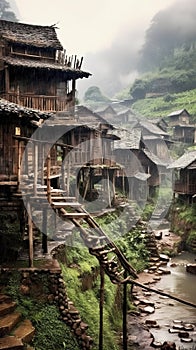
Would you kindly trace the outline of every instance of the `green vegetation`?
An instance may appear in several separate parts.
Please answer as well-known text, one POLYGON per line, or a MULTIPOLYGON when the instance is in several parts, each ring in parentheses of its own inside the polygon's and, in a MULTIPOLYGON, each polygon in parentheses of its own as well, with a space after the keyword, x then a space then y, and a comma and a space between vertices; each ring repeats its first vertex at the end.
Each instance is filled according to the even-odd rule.
MULTIPOLYGON (((44 302, 43 298, 44 294, 43 293, 41 299, 35 295, 25 296, 21 294, 20 289, 20 282, 21 274, 17 271, 12 271, 7 278, 2 274, 0 277, 0 284, 5 285, 3 292, 11 296, 13 300, 17 302, 18 306, 17 310, 22 314, 23 318, 30 319, 32 323, 35 327, 36 331, 34 339, 32 343, 36 350, 61 350, 70 349, 79 350, 79 347, 68 326, 59 320, 60 315, 58 310, 56 306, 50 304, 45 300, 44 302)), ((45 277, 40 274, 39 276, 40 280, 41 278, 39 286, 42 286, 43 292, 47 292, 47 282, 45 277)))
MULTIPOLYGON (((83 246, 79 234, 75 231, 75 238, 73 242, 76 247, 65 247, 64 253, 61 252, 60 256, 62 261, 61 266, 65 282, 66 282, 68 296, 80 312, 82 318, 89 326, 89 335, 93 337, 94 343, 94 350, 98 348, 99 320, 99 290, 100 286, 99 267, 99 263, 97 259, 89 253, 87 248, 83 246)), ((131 264, 135 267, 138 272, 143 270, 148 264, 148 253, 145 246, 144 238, 139 228, 135 227, 130 232, 126 232, 126 221, 114 214, 110 214, 101 218, 95 219, 101 226, 104 231, 111 237, 115 237, 115 242, 131 264)), ((104 312, 104 350, 114 350, 119 349, 119 334, 122 330, 122 287, 112 284, 109 278, 105 274, 105 289, 104 312)), ((134 308, 129 301, 129 309, 134 308)))
POLYGON ((171 228, 174 232, 181 236, 182 240, 182 244, 184 249, 195 252, 196 234, 196 218, 195 214, 196 210, 196 204, 194 203, 191 205, 184 203, 182 203, 179 199, 177 202, 173 204, 170 212, 171 228))
POLYGON ((193 117, 193 122, 196 122, 196 89, 191 90, 179 93, 175 93, 170 95, 172 97, 170 101, 165 101, 167 95, 160 97, 154 97, 142 99, 135 102, 132 106, 133 111, 138 115, 149 118, 158 117, 165 117, 173 111, 182 109, 186 108, 193 117))
POLYGON ((1 0, 0 3, 0 19, 11 21, 15 21, 16 23, 17 19, 14 13, 11 9, 10 6, 9 1, 5 0, 1 0))
MULTIPOLYGON (((84 321, 90 326, 88 331, 89 335, 93 337, 94 343, 93 350, 97 349, 98 345, 99 323, 99 267, 98 261, 95 257, 91 256, 86 248, 82 246, 66 248, 66 256, 67 264, 62 264, 62 271, 67 288, 68 296, 72 300, 79 311, 83 321, 84 321)), ((121 291, 118 286, 112 284, 107 276, 105 276, 105 293, 104 316, 104 350, 116 350, 119 348, 117 344, 118 342, 117 332, 121 327, 121 291)))
POLYGON ((102 93, 99 87, 95 86, 90 86, 85 93, 84 98, 85 103, 92 102, 110 102, 110 99, 102 94, 102 93))

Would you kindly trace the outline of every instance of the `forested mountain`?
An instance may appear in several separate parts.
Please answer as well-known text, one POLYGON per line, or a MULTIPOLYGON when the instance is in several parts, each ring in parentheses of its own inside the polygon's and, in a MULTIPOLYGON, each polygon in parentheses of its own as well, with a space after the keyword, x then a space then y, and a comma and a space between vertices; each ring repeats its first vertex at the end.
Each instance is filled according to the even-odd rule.
POLYGON ((157 13, 152 20, 151 24, 146 32, 145 41, 140 53, 140 58, 137 68, 140 74, 140 78, 136 79, 130 90, 131 95, 137 99, 143 98, 147 95, 172 93, 176 93, 196 88, 196 28, 195 24, 196 18, 196 11, 195 0, 188 0, 186 1, 179 1, 176 7, 176 3, 168 8, 157 13))
POLYGON ((13 21, 17 21, 17 19, 15 13, 12 11, 9 1, 5 0, 0 0, 0 19, 4 20, 13 21))
POLYGON ((153 18, 150 26, 146 32, 145 41, 140 53, 140 58, 137 69, 141 72, 148 71, 157 68, 162 68, 173 60, 177 60, 177 64, 180 69, 182 68, 186 69, 186 65, 189 69, 189 62, 186 63, 184 59, 188 56, 184 53, 191 52, 191 56, 195 49, 196 37, 196 28, 195 24, 196 18, 196 11, 195 0, 190 0, 184 1, 180 0, 168 8, 157 13, 153 18), (182 57, 179 54, 179 50, 181 51, 183 61, 181 66, 178 58, 182 57))

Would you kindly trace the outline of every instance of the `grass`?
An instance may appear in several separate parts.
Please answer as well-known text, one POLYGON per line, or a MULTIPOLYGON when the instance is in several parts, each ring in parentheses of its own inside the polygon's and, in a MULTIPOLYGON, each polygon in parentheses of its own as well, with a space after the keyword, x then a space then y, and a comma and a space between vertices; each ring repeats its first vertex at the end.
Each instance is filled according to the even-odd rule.
POLYGON ((193 121, 196 122, 196 89, 195 89, 179 93, 171 94, 172 100, 168 102, 164 101, 164 96, 162 97, 147 98, 136 101, 132 106, 133 111, 139 116, 144 117, 150 118, 165 117, 173 111, 183 109, 187 109, 189 113, 193 116, 193 121))

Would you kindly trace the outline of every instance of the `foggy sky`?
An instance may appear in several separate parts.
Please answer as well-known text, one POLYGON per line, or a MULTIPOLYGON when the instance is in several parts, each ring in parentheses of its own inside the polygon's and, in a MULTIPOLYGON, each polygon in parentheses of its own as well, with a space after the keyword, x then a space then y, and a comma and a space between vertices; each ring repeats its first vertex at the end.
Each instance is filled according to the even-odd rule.
MULTIPOLYGON (((122 0, 118 2, 111 0, 58 0, 54 1, 42 0, 10 0, 15 2, 18 8, 21 22, 44 25, 51 25, 57 23, 58 29, 57 34, 68 54, 73 55, 77 53, 78 57, 84 56, 84 62, 82 68, 92 73, 92 77, 88 79, 82 79, 77 85, 79 92, 79 97, 90 85, 98 85, 104 93, 111 96, 116 92, 131 82, 137 75, 138 52, 144 43, 145 33, 149 27, 152 19, 156 13, 167 8, 176 2, 176 0, 122 0)), ((177 0, 177 4, 182 3, 187 3, 193 0, 177 0)))

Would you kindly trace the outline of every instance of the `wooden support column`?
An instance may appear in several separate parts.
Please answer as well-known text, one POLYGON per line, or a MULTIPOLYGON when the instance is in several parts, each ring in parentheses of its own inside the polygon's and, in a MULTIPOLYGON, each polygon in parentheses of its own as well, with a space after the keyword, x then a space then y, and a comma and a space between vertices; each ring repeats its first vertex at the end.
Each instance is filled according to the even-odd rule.
MULTIPOLYGON (((128 349, 127 344, 127 283, 124 283, 123 286, 123 350, 127 350, 128 349)), ((127 278, 127 274, 125 270, 124 275, 124 279, 126 279, 127 278)))
POLYGON ((38 195, 37 194, 37 190, 38 174, 38 145, 36 142, 34 145, 34 196, 38 195))
POLYGON ((28 221, 28 229, 29 245, 29 267, 32 268, 33 266, 33 255, 34 257, 33 250, 33 224, 31 216, 31 211, 30 204, 28 201, 27 205, 28 221))
POLYGON ((72 81, 72 101, 73 105, 72 103, 73 107, 75 106, 75 101, 76 87, 76 81, 74 78, 72 81))
POLYGON ((5 97, 8 101, 9 99, 9 94, 10 84, 9 71, 9 67, 7 66, 5 66, 5 95, 6 95, 5 97))
POLYGON ((67 170, 67 196, 71 195, 70 194, 70 155, 68 155, 67 170))
POLYGON ((40 145, 41 149, 41 184, 43 187, 44 183, 44 171, 45 155, 45 145, 43 144, 40 145))
POLYGON ((47 194, 48 202, 51 203, 51 192, 50 177, 51 161, 50 150, 47 156, 47 194))
POLYGON ((18 189, 20 184, 21 170, 21 164, 22 150, 22 146, 20 140, 18 140, 18 164, 17 175, 18 189))
POLYGON ((100 311, 99 328, 99 350, 103 350, 103 320, 104 302, 104 269, 102 265, 100 263, 100 300, 99 307, 100 311))
POLYGON ((44 254, 47 254, 48 253, 48 249, 47 232, 47 208, 44 208, 43 211, 42 229, 42 249, 44 254))
POLYGON ((116 172, 117 171, 113 170, 112 175, 112 186, 113 194, 113 198, 114 204, 116 201, 116 194, 115 181, 116 175, 115 177, 116 172))
POLYGON ((111 206, 111 201, 110 188, 110 184, 109 173, 109 169, 106 170, 107 178, 107 186, 108 198, 108 202, 110 208, 111 206))

